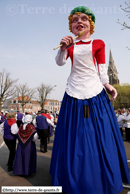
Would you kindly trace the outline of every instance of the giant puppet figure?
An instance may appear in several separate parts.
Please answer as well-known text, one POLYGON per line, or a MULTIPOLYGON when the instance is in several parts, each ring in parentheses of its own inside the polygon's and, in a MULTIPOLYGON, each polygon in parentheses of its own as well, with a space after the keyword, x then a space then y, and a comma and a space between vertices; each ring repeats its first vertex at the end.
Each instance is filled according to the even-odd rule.
POLYGON ((69 27, 71 32, 76 36, 80 33, 79 32, 84 30, 84 34, 82 37, 78 37, 75 42, 71 36, 66 36, 60 41, 61 46, 56 57, 56 63, 60 66, 64 65, 68 57, 70 57, 72 66, 70 74, 67 81, 66 88, 59 116, 56 130, 51 162, 50 171, 52 178, 52 184, 55 186, 62 186, 62 190, 67 194, 119 194, 123 189, 121 182, 130 183, 128 166, 123 141, 114 111, 110 101, 105 91, 112 95, 111 101, 115 99, 117 95, 115 88, 109 84, 105 62, 105 45, 103 41, 98 39, 93 40, 90 36, 94 31, 95 16, 89 8, 82 6, 72 9, 69 19, 69 27))

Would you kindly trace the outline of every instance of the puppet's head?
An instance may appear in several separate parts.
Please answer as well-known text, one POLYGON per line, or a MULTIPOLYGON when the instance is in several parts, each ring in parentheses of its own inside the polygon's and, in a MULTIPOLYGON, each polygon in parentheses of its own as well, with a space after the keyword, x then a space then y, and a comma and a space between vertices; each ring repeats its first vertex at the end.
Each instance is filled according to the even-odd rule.
POLYGON ((80 6, 75 8, 71 11, 69 18, 68 16, 69 22, 69 29, 71 33, 72 31, 72 19, 74 14, 80 15, 82 13, 86 14, 88 16, 90 24, 90 34, 93 34, 95 26, 94 24, 95 22, 95 16, 92 11, 88 8, 84 6, 80 6))

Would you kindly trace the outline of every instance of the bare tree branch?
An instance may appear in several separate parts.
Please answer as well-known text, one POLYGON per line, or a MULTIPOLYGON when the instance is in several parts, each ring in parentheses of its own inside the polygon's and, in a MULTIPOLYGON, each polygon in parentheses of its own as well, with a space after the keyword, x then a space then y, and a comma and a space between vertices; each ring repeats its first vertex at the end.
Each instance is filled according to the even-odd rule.
MULTIPOLYGON (((129 13, 128 15, 125 15, 130 19, 130 2, 129 4, 126 2, 125 1, 126 7, 124 9, 121 4, 120 6, 121 8, 124 12, 129 13)), ((129 27, 126 22, 121 23, 119 20, 119 18, 117 24, 118 22, 121 26, 122 25, 123 28, 120 30, 129 29, 130 29, 130 25, 129 27)))
MULTIPOLYGON (((125 12, 130 13, 130 2, 129 5, 126 1, 125 3, 127 7, 123 8, 122 5, 120 5, 121 9, 125 12)), ((130 15, 129 13, 127 16, 130 15)))
POLYGON ((2 104, 4 103, 7 98, 12 97, 15 95, 16 90, 15 83, 16 83, 18 79, 14 79, 10 78, 10 74, 11 76, 10 72, 7 72, 4 68, 1 73, 0 71, 0 112, 1 110, 2 104))
MULTIPOLYGON (((130 1, 129 3, 125 2, 125 6, 127 7, 122 7, 122 5, 120 5, 121 9, 126 13, 129 13, 126 15, 130 20, 130 1)), ((130 26, 125 22, 123 22, 123 23, 119 21, 119 18, 117 22, 118 23, 122 26, 122 29, 120 30, 130 29, 130 26)), ((127 47, 129 51, 130 50, 127 46, 126 49, 127 47)))
POLYGON ((56 88, 56 85, 52 87, 53 86, 47 85, 46 85, 42 83, 39 87, 36 88, 38 92, 38 97, 37 102, 40 104, 41 108, 42 109, 43 109, 48 95, 49 95, 54 88, 55 86, 56 88))
POLYGON ((119 20, 119 18, 117 23, 119 23, 122 27, 121 31, 122 30, 126 29, 130 29, 130 26, 126 25, 128 24, 124 22, 125 23, 121 23, 119 20))

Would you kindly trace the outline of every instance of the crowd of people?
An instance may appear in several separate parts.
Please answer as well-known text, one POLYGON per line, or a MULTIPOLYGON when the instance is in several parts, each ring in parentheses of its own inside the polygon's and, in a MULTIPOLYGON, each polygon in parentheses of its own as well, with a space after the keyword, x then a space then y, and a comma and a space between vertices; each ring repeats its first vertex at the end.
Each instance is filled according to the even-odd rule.
POLYGON ((9 152, 8 163, 7 161, 8 172, 13 171, 13 174, 18 175, 28 175, 36 173, 36 165, 37 161, 36 146, 35 142, 39 137, 40 141, 40 150, 43 154, 47 152, 47 146, 50 142, 50 138, 55 130, 56 125, 59 112, 58 111, 54 113, 50 112, 47 112, 47 110, 43 109, 42 110, 35 114, 36 113, 23 113, 23 114, 18 111, 17 113, 15 112, 1 112, 0 115, 0 132, 3 136, 3 139, 5 143, 8 148, 9 152), (17 145, 17 141, 18 139, 18 143, 17 145))
POLYGON ((130 109, 129 107, 126 111, 126 109, 122 109, 122 111, 119 107, 116 111, 115 109, 115 112, 119 126, 122 136, 123 136, 123 132, 125 132, 126 136, 126 141, 130 141, 130 109))

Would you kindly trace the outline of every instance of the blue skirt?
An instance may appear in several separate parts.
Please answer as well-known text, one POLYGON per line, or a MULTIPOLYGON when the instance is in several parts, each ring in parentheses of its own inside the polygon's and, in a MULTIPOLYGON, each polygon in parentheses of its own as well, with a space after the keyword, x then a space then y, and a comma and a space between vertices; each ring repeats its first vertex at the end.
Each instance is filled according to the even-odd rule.
POLYGON ((18 175, 27 175, 25 176, 30 175, 36 173, 36 165, 37 161, 36 148, 35 142, 31 141, 30 141, 26 147, 24 148, 19 144, 21 143, 18 143, 17 150, 15 156, 13 172, 13 174, 18 175))
POLYGON ((123 189, 121 182, 130 183, 129 173, 126 156, 125 150, 122 138, 115 113, 107 95, 104 89, 99 95, 90 99, 82 100, 71 97, 65 93, 62 103, 58 120, 55 136, 50 169, 50 173, 52 177, 52 184, 55 186, 62 186, 62 190, 69 194, 119 194, 123 189), (89 105, 89 118, 84 118, 83 105, 89 105))

